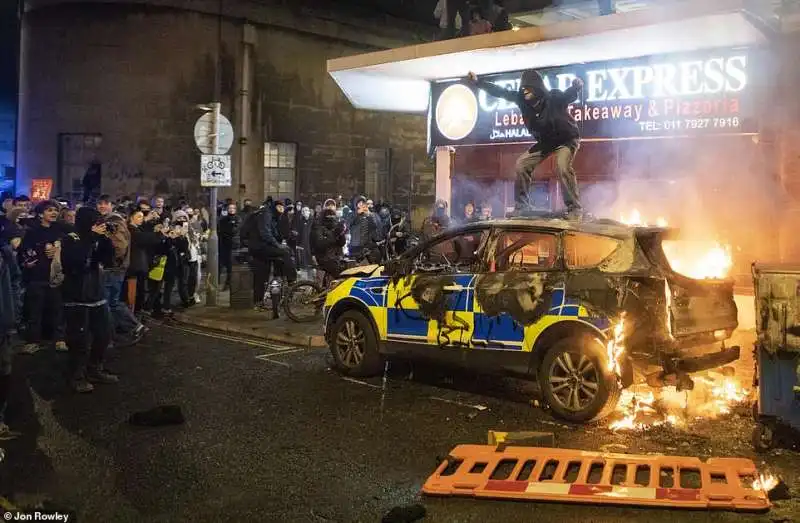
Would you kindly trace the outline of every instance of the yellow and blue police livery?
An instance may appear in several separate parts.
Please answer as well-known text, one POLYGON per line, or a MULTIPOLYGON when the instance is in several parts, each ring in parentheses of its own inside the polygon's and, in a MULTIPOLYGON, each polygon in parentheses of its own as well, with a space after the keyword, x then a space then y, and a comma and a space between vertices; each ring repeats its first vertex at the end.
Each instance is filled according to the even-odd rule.
MULTIPOLYGON (((338 369, 349 375, 369 376, 381 371, 384 357, 391 356, 435 360, 481 370, 537 379, 547 349, 561 339, 576 339, 574 359, 562 347, 557 355, 563 355, 554 365, 568 368, 581 362, 581 350, 592 363, 585 376, 566 376, 555 375, 553 379, 584 380, 582 392, 573 402, 572 409, 588 419, 601 411, 606 400, 613 397, 614 377, 607 375, 599 348, 605 343, 610 318, 604 315, 591 315, 578 299, 569 296, 564 285, 566 270, 563 264, 563 235, 573 230, 568 222, 557 220, 502 220, 475 224, 449 231, 422 244, 396 261, 383 266, 372 265, 348 270, 332 286, 324 306, 325 332, 338 369), (513 308, 526 309, 524 303, 542 313, 524 320, 514 314, 513 308), (508 311, 496 307, 503 299, 515 302, 508 311), (506 288, 519 287, 509 296, 502 296, 506 288)), ((621 239, 608 236, 612 252, 624 243, 621 239)))
POLYGON ((686 282, 686 278, 673 278, 674 271, 664 262, 658 234, 611 222, 572 222, 556 219, 517 218, 479 222, 446 231, 382 266, 372 265, 347 270, 330 287, 324 308, 325 334, 339 372, 364 377, 381 373, 386 356, 432 360, 486 372, 498 373, 538 381, 543 397, 557 416, 576 422, 602 418, 613 410, 621 389, 633 382, 632 354, 658 359, 663 346, 673 352, 680 343, 689 344, 723 332, 728 336, 737 323, 732 288, 721 282, 686 282), (610 330, 623 311, 631 321, 631 345, 618 360, 610 330), (682 299, 665 300, 665 289, 682 299), (702 308, 695 313, 687 304, 702 308))

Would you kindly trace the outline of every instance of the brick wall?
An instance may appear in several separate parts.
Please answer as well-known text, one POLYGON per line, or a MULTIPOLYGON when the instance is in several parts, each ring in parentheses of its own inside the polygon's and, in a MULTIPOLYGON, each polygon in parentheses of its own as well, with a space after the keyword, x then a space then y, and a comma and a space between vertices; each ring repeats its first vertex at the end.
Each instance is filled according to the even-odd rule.
MULTIPOLYGON (((217 17, 169 8, 98 4, 52 6, 28 13, 24 22, 23 65, 23 101, 21 109, 20 175, 23 188, 31 178, 56 178, 58 169, 58 133, 99 133, 104 135, 99 157, 103 164, 103 191, 115 194, 165 192, 199 198, 198 155, 192 137, 193 124, 200 114, 195 105, 212 101, 217 33, 217 17)), ((238 180, 247 186, 244 195, 256 199, 263 197, 263 140, 298 143, 298 195, 304 199, 363 190, 365 147, 393 149, 393 193, 406 198, 412 154, 417 175, 415 189, 421 202, 433 199, 433 165, 425 156, 425 117, 373 113, 353 110, 325 70, 326 59, 373 49, 374 37, 361 46, 348 38, 321 37, 280 27, 254 24, 258 37, 253 53, 254 81, 250 94, 251 132, 247 145, 235 145, 231 153, 239 166, 246 159, 238 180)), ((222 23, 222 111, 234 124, 237 134, 242 55, 242 22, 228 18, 222 23)), ((222 191, 221 196, 238 196, 237 189, 222 191)))

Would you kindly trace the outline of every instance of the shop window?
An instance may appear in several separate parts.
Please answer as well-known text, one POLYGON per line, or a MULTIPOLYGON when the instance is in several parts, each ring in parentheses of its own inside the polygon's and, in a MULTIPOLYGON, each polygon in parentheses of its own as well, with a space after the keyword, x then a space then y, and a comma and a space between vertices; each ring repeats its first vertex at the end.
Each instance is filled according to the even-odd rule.
POLYGON ((564 247, 565 259, 566 267, 570 269, 578 269, 595 267, 612 254, 621 245, 621 241, 608 237, 577 233, 570 233, 565 236, 564 247))
POLYGON ((548 270, 556 268, 558 254, 557 249, 558 245, 556 236, 550 233, 528 232, 510 232, 502 235, 499 239, 495 256, 496 264, 495 271, 533 271, 548 270))
POLYGON ((296 143, 287 143, 267 142, 264 148, 264 197, 271 196, 275 199, 295 198, 296 172, 296 143))
POLYGON ((391 149, 369 148, 365 148, 365 177, 364 194, 375 201, 383 200, 389 202, 390 188, 390 165, 391 149))
POLYGON ((82 201, 84 194, 83 180, 90 168, 100 185, 92 188, 90 192, 95 198, 102 193, 102 177, 103 171, 102 166, 98 161, 99 154, 103 139, 102 134, 88 133, 61 133, 58 138, 58 173, 57 186, 53 191, 66 199, 74 201, 82 201))

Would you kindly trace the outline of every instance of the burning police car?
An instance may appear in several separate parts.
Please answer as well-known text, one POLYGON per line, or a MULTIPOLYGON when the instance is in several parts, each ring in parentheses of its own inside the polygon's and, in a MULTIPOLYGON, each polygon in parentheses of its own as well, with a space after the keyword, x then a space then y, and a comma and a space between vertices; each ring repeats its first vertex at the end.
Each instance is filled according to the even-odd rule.
POLYGON ((739 348, 719 346, 737 327, 737 310, 733 296, 733 281, 718 278, 696 279, 680 274, 671 266, 661 243, 674 232, 664 227, 634 227, 610 220, 575 222, 558 219, 516 218, 475 223, 444 232, 385 265, 350 269, 333 286, 325 303, 325 332, 338 370, 347 375, 366 376, 381 373, 386 356, 428 360, 538 381, 543 396, 556 415, 566 420, 582 422, 603 418, 612 412, 623 389, 642 379, 653 385, 672 384, 684 389, 692 387, 691 373, 727 364, 739 358, 739 348))

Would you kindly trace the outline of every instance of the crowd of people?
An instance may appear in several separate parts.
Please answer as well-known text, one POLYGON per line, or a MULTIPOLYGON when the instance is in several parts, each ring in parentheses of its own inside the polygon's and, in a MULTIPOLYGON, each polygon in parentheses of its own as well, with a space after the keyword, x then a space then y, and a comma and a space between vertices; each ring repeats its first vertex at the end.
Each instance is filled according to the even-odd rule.
POLYGON ((454 37, 476 35, 513 29, 503 0, 439 0, 434 11, 434 17, 438 20, 441 33, 439 37, 445 39, 454 37))
MULTIPOLYGON (((103 195, 91 202, 73 205, 53 198, 35 203, 25 196, 4 198, 0 218, 0 438, 10 431, 3 421, 10 384, 11 365, 14 355, 31 355, 47 347, 68 353, 68 384, 74 392, 91 393, 98 384, 115 384, 119 378, 103 366, 108 348, 134 345, 147 333, 146 318, 169 318, 174 306, 188 308, 200 302, 199 292, 206 266, 210 210, 179 200, 171 207, 161 195, 150 199, 118 198, 103 195)), ((220 283, 223 291, 230 287, 233 265, 246 260, 252 272, 255 306, 261 309, 267 283, 278 277, 294 282, 298 268, 316 268, 333 278, 353 263, 379 263, 406 252, 418 239, 404 210, 359 195, 346 203, 341 196, 312 206, 301 201, 268 199, 257 207, 250 200, 222 202, 217 210, 218 223, 220 283)), ((422 226, 421 236, 432 236, 453 225, 492 217, 489 205, 480 210, 471 202, 451 218, 446 201, 440 199, 422 226)))

